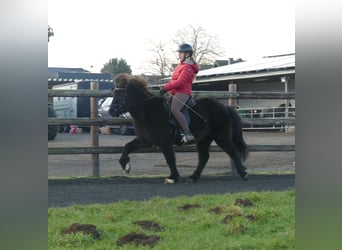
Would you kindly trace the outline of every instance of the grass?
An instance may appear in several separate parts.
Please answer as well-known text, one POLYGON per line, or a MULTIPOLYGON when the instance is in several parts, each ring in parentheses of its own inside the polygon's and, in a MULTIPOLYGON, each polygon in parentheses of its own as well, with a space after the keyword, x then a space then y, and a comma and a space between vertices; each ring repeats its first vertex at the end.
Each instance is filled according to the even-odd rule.
POLYGON ((217 250, 224 249, 294 249, 295 241, 295 190, 289 190, 280 192, 251 192, 220 195, 201 195, 190 197, 181 197, 169 199, 157 197, 142 202, 124 201, 103 205, 89 205, 85 206, 77 205, 64 208, 49 208, 48 213, 48 239, 49 249, 102 249, 187 249, 213 249, 217 250), (131 244, 126 244, 122 246, 117 246, 118 239, 132 232, 143 233, 147 235, 159 235, 161 240, 153 246, 135 246, 131 244), (100 239, 94 239, 90 236, 79 233, 66 235, 62 234, 63 229, 69 227, 72 223, 89 224, 95 225, 102 235, 100 239), (148 220, 156 222, 163 227, 164 231, 152 231, 144 229, 134 223, 134 221, 148 220), (253 206, 248 207, 236 203, 236 199, 247 199, 252 202, 253 206), (199 205, 188 209, 181 209, 187 205, 199 205), (225 224, 222 220, 228 216, 230 218, 225 224), (215 209, 221 213, 211 212, 215 209))

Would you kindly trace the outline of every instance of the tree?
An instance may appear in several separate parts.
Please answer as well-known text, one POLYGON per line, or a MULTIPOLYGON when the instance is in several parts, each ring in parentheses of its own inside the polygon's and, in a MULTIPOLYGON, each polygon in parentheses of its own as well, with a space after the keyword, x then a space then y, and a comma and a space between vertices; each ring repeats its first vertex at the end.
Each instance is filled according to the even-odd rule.
POLYGON ((224 51, 219 44, 217 36, 207 33, 205 29, 201 26, 197 26, 189 25, 188 27, 177 31, 175 38, 174 37, 173 42, 177 45, 181 44, 185 42, 190 44, 193 46, 194 52, 193 56, 198 64, 214 64, 217 57, 221 57, 224 55, 224 51))
POLYGON ((224 56, 224 50, 220 47, 219 42, 217 36, 212 35, 206 32, 205 29, 200 26, 195 26, 189 25, 189 27, 178 30, 171 43, 173 44, 160 41, 157 43, 152 43, 150 50, 152 52, 152 56, 147 63, 148 67, 148 73, 155 73, 159 74, 163 77, 170 76, 175 67, 178 63, 178 57, 175 53, 178 46, 183 43, 187 43, 191 44, 194 50, 193 58, 195 59, 198 64, 214 65, 216 58, 224 56))
POLYGON ((170 58, 170 51, 167 47, 167 45, 165 42, 159 41, 160 42, 156 43, 151 42, 151 46, 150 50, 153 54, 152 59, 150 59, 148 63, 151 65, 149 68, 147 73, 154 73, 159 74, 162 78, 170 75, 172 71, 172 61, 168 58, 170 58))
POLYGON ((122 73, 126 73, 131 74, 132 72, 130 65, 127 64, 126 60, 125 60, 121 58, 120 59, 119 61, 117 58, 112 58, 114 59, 110 59, 108 63, 107 62, 101 70, 101 73, 108 73, 112 76, 113 80, 117 74, 122 73))

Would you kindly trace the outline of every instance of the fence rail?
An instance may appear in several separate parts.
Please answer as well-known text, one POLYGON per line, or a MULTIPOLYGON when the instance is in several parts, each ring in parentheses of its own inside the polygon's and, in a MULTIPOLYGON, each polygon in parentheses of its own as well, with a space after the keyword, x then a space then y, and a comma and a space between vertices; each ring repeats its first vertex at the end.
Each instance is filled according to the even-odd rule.
POLYGON ((48 118, 48 125, 71 125, 69 124, 78 125, 118 125, 131 124, 133 119, 129 118, 103 118, 97 117, 99 118, 48 118))
MULTIPOLYGON (((101 146, 97 147, 60 147, 48 148, 48 154, 51 155, 79 154, 118 154, 122 152, 124 148, 123 146, 109 147, 111 146, 101 146)), ((296 150, 294 145, 248 145, 250 152, 261 152, 268 151, 266 152, 292 151, 296 150)), ((175 152, 197 152, 196 146, 175 146, 174 149, 175 152)), ((159 153, 161 152, 158 148, 152 147, 136 151, 133 153, 159 153)), ((210 152, 222 152, 221 148, 217 146, 210 146, 210 152)))
MULTIPOLYGON (((217 91, 193 91, 193 97, 212 97, 218 99, 229 99, 227 98, 236 99, 295 99, 295 92, 290 92, 286 93, 282 92, 255 92, 243 91, 239 92, 217 91)), ((91 90, 87 89, 73 90, 58 90, 48 89, 48 97, 58 97, 56 96, 65 97, 109 97, 113 96, 112 90, 91 90)), ((153 90, 151 91, 157 94, 160 91, 153 90)))
MULTIPOLYGON (((98 154, 114 154, 123 152, 123 147, 103 147, 98 146, 98 131, 97 127, 103 125, 121 125, 133 123, 131 118, 109 118, 97 117, 97 103, 94 99, 101 97, 112 97, 112 90, 87 89, 77 90, 58 90, 48 89, 48 97, 90 97, 92 101, 91 102, 92 117, 88 118, 48 118, 48 125, 91 125, 91 134, 92 147, 48 147, 48 154, 51 155, 78 154, 92 154, 93 174, 95 176, 99 176, 99 163, 98 154)), ((280 92, 239 92, 217 91, 193 91, 193 97, 210 97, 218 99, 295 99, 295 93, 293 92, 286 93, 280 92)), ((295 118, 286 118, 268 119, 244 118, 243 120, 244 124, 253 124, 259 125, 272 123, 281 126, 295 124, 295 118)), ((295 151, 295 145, 249 145, 250 151, 295 151)), ((196 146, 186 145, 188 146, 175 146, 175 152, 196 152, 196 146)), ((138 151, 135 153, 146 153, 161 152, 158 148, 153 147, 138 151)), ((210 152, 221 152, 222 150, 217 146, 210 146, 210 152)), ((156 94, 160 91, 153 90, 156 94)))
MULTIPOLYGON (((105 126, 106 125, 123 125, 132 123, 132 118, 48 118, 48 125, 67 125, 71 124, 80 126, 83 125, 105 126)), ((277 126, 291 125, 295 125, 295 118, 265 118, 261 119, 255 118, 243 118, 243 123, 247 125, 256 125, 260 126, 264 125, 273 124, 277 126)))

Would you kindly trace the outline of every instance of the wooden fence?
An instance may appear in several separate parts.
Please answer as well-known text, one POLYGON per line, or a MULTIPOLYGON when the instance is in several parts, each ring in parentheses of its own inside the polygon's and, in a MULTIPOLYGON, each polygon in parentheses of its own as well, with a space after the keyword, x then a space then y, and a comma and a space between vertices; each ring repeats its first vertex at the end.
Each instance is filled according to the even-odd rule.
MULTIPOLYGON (((90 97, 90 101, 91 117, 87 118, 48 118, 48 125, 91 125, 91 147, 48 147, 48 155, 77 154, 91 154, 92 160, 92 175, 98 177, 100 171, 99 154, 112 154, 121 153, 124 146, 118 147, 99 146, 99 126, 110 125, 116 125, 129 124, 133 121, 129 118, 105 118, 99 117, 97 112, 98 108, 97 101, 97 97, 107 97, 112 96, 112 90, 99 90, 97 82, 91 83, 91 89, 73 90, 48 90, 48 97, 90 97)), ((295 93, 293 92, 286 93, 280 92, 239 92, 217 91, 193 91, 193 97, 212 97, 218 99, 295 99, 295 93)), ((295 145, 249 145, 250 151, 295 151, 295 145)), ((196 152, 196 147, 193 145, 175 146, 175 152, 196 152)), ((295 118, 280 118, 276 120, 277 125, 295 125, 295 118)), ((160 152, 157 148, 149 148, 142 150, 136 152, 139 153, 143 153, 160 152)), ((260 120, 251 118, 249 119, 243 119, 245 123, 253 124, 255 122, 260 124, 260 120)), ((221 152, 222 150, 216 146, 210 146, 210 152, 221 152)), ((270 123, 269 119, 263 119, 264 123, 270 123)), ((275 122, 273 118, 271 122, 275 122)))

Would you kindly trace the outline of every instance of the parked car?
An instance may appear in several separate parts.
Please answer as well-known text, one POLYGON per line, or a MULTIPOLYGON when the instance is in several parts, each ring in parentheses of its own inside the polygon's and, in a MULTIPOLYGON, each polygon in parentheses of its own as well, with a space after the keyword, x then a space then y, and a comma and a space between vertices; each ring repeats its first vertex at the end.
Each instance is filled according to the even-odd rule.
MULTIPOLYGON (((56 113, 57 117, 62 118, 73 118, 86 117, 90 117, 90 97, 53 97, 53 106, 56 113)), ((55 90, 77 90, 90 89, 90 81, 74 81, 76 82, 71 82, 57 85, 52 87, 55 90)), ((107 82, 99 82, 99 89, 108 89, 113 83, 107 82)), ((58 132, 63 132, 70 133, 70 125, 61 125, 58 132)), ((83 132, 90 132, 90 126, 86 125, 77 126, 83 129, 83 132)), ((104 99, 104 97, 100 97, 100 101, 104 99)))
MULTIPOLYGON (((134 128, 131 123, 127 125, 109 125, 111 132, 115 134, 126 135, 134 135, 135 133, 134 128)), ((99 106, 98 112, 98 116, 101 117, 110 117, 110 114, 109 116, 108 111, 112 102, 113 97, 107 97, 104 101, 100 101, 103 103, 99 106)), ((131 117, 128 111, 127 113, 121 115, 120 117, 125 118, 131 118, 131 117)))

